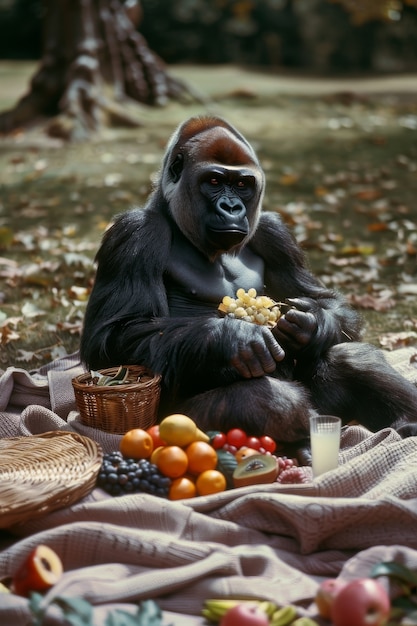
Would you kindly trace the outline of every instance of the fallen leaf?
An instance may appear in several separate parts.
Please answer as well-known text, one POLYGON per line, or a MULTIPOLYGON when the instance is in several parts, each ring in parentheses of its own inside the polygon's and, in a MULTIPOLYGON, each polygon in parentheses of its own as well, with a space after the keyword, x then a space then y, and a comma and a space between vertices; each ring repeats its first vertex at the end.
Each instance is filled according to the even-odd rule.
POLYGON ((357 245, 344 246, 341 250, 341 254, 358 255, 356 254, 365 255, 372 255, 375 251, 375 247, 370 244, 364 245, 366 244, 359 244, 357 245))
POLYGON ((8 248, 12 245, 14 238, 14 234, 12 229, 8 227, 4 226, 0 228, 0 249, 8 248))
POLYGON ((35 359, 39 358, 39 356, 33 351, 29 351, 21 349, 19 349, 17 353, 16 360, 16 361, 21 362, 29 362, 35 359))
POLYGON ((329 191, 326 187, 322 186, 317 186, 314 191, 315 195, 318 197, 322 197, 326 196, 329 192, 329 191))
POLYGON ((353 194, 356 198, 367 201, 374 200, 379 198, 383 195, 382 194, 380 190, 375 188, 370 188, 366 189, 362 189, 358 190, 353 194))
POLYGON ((24 317, 28 318, 32 318, 42 316, 46 314, 46 311, 40 309, 35 305, 31 303, 27 302, 22 306, 21 311, 24 317))
POLYGON ((299 175, 295 173, 289 173, 281 176, 279 180, 279 183, 284 186, 291 186, 297 183, 299 179, 299 175))
POLYGON ((388 230, 388 226, 386 223, 380 222, 377 222, 370 224, 367 226, 367 230, 371 232, 380 232, 388 230))
POLYGON ((408 284, 404 283, 399 285, 398 284, 397 291, 398 293, 404 295, 417 295, 417 283, 412 283, 408 284))
POLYGON ((382 347, 388 350, 393 350, 404 347, 417 344, 417 333, 413 331, 402 331, 404 332, 392 333, 386 333, 379 338, 379 342, 382 347))
POLYGON ((60 322, 56 324, 56 330, 65 331, 69 332, 71 335, 80 334, 82 330, 83 324, 81 320, 80 322, 76 323, 64 322, 60 322))
POLYGON ((89 295, 89 291, 87 288, 74 285, 70 287, 69 291, 69 295, 70 297, 79 301, 85 301, 88 299, 89 295))
POLYGON ((13 341, 20 339, 20 335, 13 329, 11 329, 8 325, 4 325, 0 330, 0 344, 5 345, 13 341))
POLYGON ((377 311, 386 311, 396 306, 396 302, 392 298, 385 296, 380 297, 369 294, 358 295, 354 294, 348 295, 348 299, 352 305, 356 307, 360 307, 366 309, 371 309, 377 311))

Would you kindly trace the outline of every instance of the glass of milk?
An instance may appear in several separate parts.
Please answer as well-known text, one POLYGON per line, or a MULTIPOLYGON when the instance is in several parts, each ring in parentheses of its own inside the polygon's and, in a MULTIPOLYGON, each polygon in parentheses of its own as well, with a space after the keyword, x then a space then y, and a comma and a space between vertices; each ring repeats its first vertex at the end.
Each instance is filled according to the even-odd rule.
POLYGON ((341 424, 341 418, 327 415, 321 415, 310 418, 310 435, 313 473, 315 477, 328 471, 338 467, 338 460, 340 444, 341 424))

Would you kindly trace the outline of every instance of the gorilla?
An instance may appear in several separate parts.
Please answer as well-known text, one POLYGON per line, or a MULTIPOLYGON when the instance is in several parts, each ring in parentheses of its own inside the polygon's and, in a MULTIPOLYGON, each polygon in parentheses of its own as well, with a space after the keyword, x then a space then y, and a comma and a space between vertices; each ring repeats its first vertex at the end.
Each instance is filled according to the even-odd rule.
POLYGON ((309 270, 305 255, 277 213, 261 210, 266 179, 252 145, 230 124, 217 116, 194 117, 180 125, 167 146, 158 181, 145 207, 132 209, 118 216, 105 235, 96 257, 97 273, 86 311, 80 349, 85 366, 96 369, 119 365, 142 364, 163 375, 159 418, 179 411, 192 417, 203 430, 242 427, 249 435, 267 434, 282 442, 295 442, 308 436, 309 416, 316 413, 341 416, 343 423, 357 422, 373 430, 417 421, 417 389, 387 364, 382 351, 361 341, 362 323, 356 311, 348 305, 340 294, 326 288, 309 270), (253 289, 287 305, 274 329, 219 314, 218 306, 226 294, 234 298, 238 288, 253 289))

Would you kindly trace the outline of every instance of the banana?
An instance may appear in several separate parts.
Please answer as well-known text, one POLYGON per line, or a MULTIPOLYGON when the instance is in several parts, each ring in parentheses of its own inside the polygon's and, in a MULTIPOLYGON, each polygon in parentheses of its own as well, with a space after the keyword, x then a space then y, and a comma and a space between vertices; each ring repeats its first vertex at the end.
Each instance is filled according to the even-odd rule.
POLYGON ((319 626, 319 624, 314 620, 310 618, 306 617, 301 617, 291 623, 291 626, 319 626))
POLYGON ((224 612, 235 606, 243 601, 236 599, 207 599, 204 603, 205 606, 210 609, 214 609, 217 611, 222 611, 224 612))
POLYGON ((241 602, 240 600, 216 599, 208 599, 204 601, 204 606, 202 610, 202 616, 211 621, 215 622, 219 622, 224 615, 228 610, 241 602))
POLYGON ((295 607, 291 605, 287 605, 277 610, 272 614, 271 619, 270 626, 287 626, 292 625, 297 616, 297 611, 295 607))
POLYGON ((219 622, 226 612, 238 604, 248 604, 252 605, 256 604, 268 616, 269 620, 277 609, 277 605, 275 603, 268 601, 229 599, 206 599, 200 614, 207 620, 215 623, 219 622))
POLYGON ((220 617, 214 614, 211 610, 203 608, 201 611, 201 616, 205 618, 207 621, 217 623, 221 621, 222 617, 220 615, 220 617))
POLYGON ((258 601, 258 607, 267 615, 269 619, 271 619, 273 614, 277 611, 278 607, 274 602, 268 601, 264 600, 266 601, 258 601))
POLYGON ((0 593, 10 593, 10 589, 4 585, 4 584, 0 582, 0 593))

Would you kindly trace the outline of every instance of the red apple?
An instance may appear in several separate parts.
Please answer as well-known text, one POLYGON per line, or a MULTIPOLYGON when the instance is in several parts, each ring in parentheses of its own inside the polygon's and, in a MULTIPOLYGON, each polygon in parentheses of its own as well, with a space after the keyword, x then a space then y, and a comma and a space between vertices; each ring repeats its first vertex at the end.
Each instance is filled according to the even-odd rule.
POLYGON ((30 553, 15 574, 12 581, 12 591, 18 595, 27 596, 33 591, 42 592, 47 590, 57 582, 63 573, 63 568, 62 563, 59 557, 52 549, 45 545, 40 544, 30 553))
POLYGON ((331 620, 335 626, 383 626, 387 622, 390 612, 390 600, 388 594, 384 588, 377 580, 369 578, 363 578, 354 580, 346 584, 336 595, 332 604, 331 611, 331 620))
POLYGON ((340 590, 346 585, 346 581, 342 581, 341 579, 327 579, 321 582, 316 593, 315 602, 317 606, 320 616, 328 620, 330 619, 332 605, 335 597, 340 590))
POLYGON ((221 619, 219 626, 269 626, 269 619, 265 612, 256 605, 244 604, 237 604, 237 605, 228 610, 221 619))

